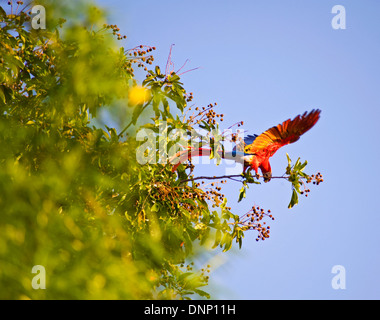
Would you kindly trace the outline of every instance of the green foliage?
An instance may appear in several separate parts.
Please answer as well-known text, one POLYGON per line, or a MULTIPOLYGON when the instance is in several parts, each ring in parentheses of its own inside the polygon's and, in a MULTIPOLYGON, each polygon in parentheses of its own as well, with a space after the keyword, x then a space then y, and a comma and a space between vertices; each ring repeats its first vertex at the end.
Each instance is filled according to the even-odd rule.
MULTIPOLYGON (((139 46, 126 50, 115 42, 123 38, 115 25, 106 25, 103 12, 86 1, 78 1, 63 5, 56 1, 40 1, 51 15, 46 30, 33 30, 30 26, 31 15, 23 11, 10 15, 7 9, 0 7, 0 136, 0 284, 0 299, 187 299, 194 296, 209 298, 209 294, 201 289, 208 283, 209 267, 194 271, 194 246, 230 250, 234 240, 241 247, 245 230, 258 230, 260 239, 268 238, 269 230, 258 222, 270 215, 255 208, 249 213, 240 217, 232 213, 218 187, 208 192, 193 180, 191 165, 180 164, 176 173, 167 162, 167 151, 177 143, 212 146, 214 151, 223 150, 223 139, 216 133, 219 127, 214 117, 224 117, 215 113, 211 104, 194 116, 186 118, 193 93, 187 93, 176 72, 162 72, 159 67, 148 70, 153 60, 151 47, 139 46), (151 147, 152 163, 140 164, 138 155, 147 145, 136 136, 140 129, 151 130, 158 143, 151 147), (150 94, 147 99, 131 106, 131 96, 139 83, 132 69, 137 66, 148 72, 140 86, 150 94), (46 269, 46 290, 34 290, 31 285, 33 265, 43 265, 46 269), (106 122, 101 114, 106 109, 109 117, 115 114, 122 129, 93 125, 106 122), (206 134, 201 136, 193 128, 203 129, 206 134), (188 132, 192 133, 193 142, 185 138, 188 132)), ((302 171, 306 164, 298 162, 291 168, 290 159, 287 173, 294 189, 291 205, 297 204, 301 178, 308 178, 302 171)), ((248 184, 259 183, 250 173, 245 173, 239 201, 244 198, 248 184)), ((210 155, 221 161, 217 151, 210 155)))
MULTIPOLYGON (((195 194, 200 192, 178 182, 170 169, 163 166, 142 166, 136 162, 137 141, 132 135, 126 139, 113 128, 102 129, 90 125, 101 108, 123 102, 127 109, 129 89, 135 84, 132 65, 136 64, 135 53, 141 50, 125 50, 117 45, 110 30, 116 28, 100 25, 103 19, 101 13, 95 21, 92 7, 81 1, 76 8, 84 16, 80 19, 76 10, 66 12, 66 18, 75 12, 76 17, 67 24, 50 26, 45 30, 32 30, 29 24, 31 17, 23 12, 10 16, 1 11, 0 57, 0 149, 0 205, 2 209, 0 220, 0 278, 2 298, 63 299, 121 298, 125 299, 164 298, 182 298, 195 293, 207 296, 198 287, 207 284, 207 278, 198 272, 183 271, 178 267, 191 253, 192 242, 204 233, 203 229, 196 229, 192 223, 208 209, 205 201, 182 196, 184 192, 195 194), (42 265, 47 269, 47 290, 34 290, 31 286, 33 265, 42 265), (190 281, 185 281, 181 273, 188 274, 190 281), (91 27, 83 28, 90 19, 91 27)), ((181 111, 186 105, 178 76, 172 75, 164 80, 159 73, 159 79, 148 79, 145 84, 152 90, 154 112, 157 118, 173 120, 168 104, 171 99, 181 111)), ((140 106, 136 106, 131 120, 135 124, 140 115, 140 106)), ((61 10, 53 2, 44 4, 53 12, 61 10)), ((184 125, 179 120, 171 126, 184 125)))
POLYGON ((292 194, 290 202, 288 206, 288 208, 292 208, 293 206, 298 204, 298 194, 301 194, 301 183, 303 183, 301 179, 303 178, 305 179, 309 179, 309 176, 303 172, 307 164, 307 160, 303 163, 302 164, 299 157, 296 162, 292 167, 291 162, 291 160, 288 154, 286 154, 287 156, 288 161, 288 165, 286 169, 286 174, 288 175, 287 179, 292 183, 292 194))

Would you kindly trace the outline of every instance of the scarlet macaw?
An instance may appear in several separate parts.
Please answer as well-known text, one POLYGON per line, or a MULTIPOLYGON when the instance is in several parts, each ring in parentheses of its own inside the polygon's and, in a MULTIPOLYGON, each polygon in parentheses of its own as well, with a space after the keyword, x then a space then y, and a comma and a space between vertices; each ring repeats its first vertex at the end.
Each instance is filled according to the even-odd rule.
MULTIPOLYGON (((259 135, 248 135, 244 140, 244 151, 238 151, 236 146, 232 152, 220 152, 221 158, 244 161, 244 173, 249 168, 254 170, 257 175, 260 167, 265 182, 271 181, 272 173, 269 158, 273 156, 277 150, 283 146, 297 141, 300 136, 312 128, 319 119, 321 111, 317 109, 308 113, 306 112, 302 115, 296 116, 293 120, 289 119, 280 124, 269 129, 259 135)), ((179 164, 194 156, 209 156, 211 153, 211 149, 203 148, 196 149, 192 148, 188 150, 181 151, 174 156, 180 161, 172 168, 174 172, 179 164)))

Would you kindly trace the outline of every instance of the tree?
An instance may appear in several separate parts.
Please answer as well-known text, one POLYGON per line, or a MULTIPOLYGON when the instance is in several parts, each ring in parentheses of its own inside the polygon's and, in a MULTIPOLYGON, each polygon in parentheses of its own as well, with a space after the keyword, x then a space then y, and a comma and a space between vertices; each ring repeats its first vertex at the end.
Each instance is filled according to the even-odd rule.
MULTIPOLYGON (((193 177, 191 164, 181 164, 175 173, 167 151, 190 142, 210 146, 215 150, 222 149, 225 137, 216 133, 223 116, 214 112, 215 104, 196 110, 194 116, 186 117, 193 94, 185 91, 179 75, 167 68, 163 73, 158 65, 151 69, 154 47, 139 45, 131 49, 122 48, 116 41, 124 38, 116 25, 107 24, 101 10, 85 1, 80 1, 64 6, 54 0, 39 2, 50 14, 46 29, 33 29, 30 24, 36 14, 29 11, 32 5, 23 8, 23 3, 10 1, 10 8, 0 8, 0 151, 0 234, 0 274, 1 298, 14 299, 185 299, 195 295, 209 297, 208 293, 200 289, 208 283, 209 266, 194 271, 194 245, 204 247, 210 241, 228 252, 234 240, 241 246, 245 230, 256 230, 259 239, 269 238, 269 228, 259 222, 267 217, 273 218, 269 211, 256 208, 240 216, 232 213, 224 196, 217 185, 206 191, 200 181, 215 177, 193 177), (46 274, 46 289, 34 289, 31 284, 33 266, 43 266, 46 274), (136 67, 146 71, 146 78, 139 82, 134 73, 136 67), (121 125, 120 129, 104 125, 111 117, 121 125), (205 134, 201 136, 195 128, 201 128, 205 134), (193 140, 186 138, 191 131, 193 140)), ((285 178, 293 184, 292 206, 298 202, 297 195, 309 189, 301 190, 302 179, 319 183, 322 176, 308 176, 302 172, 306 164, 299 161, 292 167, 290 159, 285 178)), ((243 175, 223 177, 223 181, 237 178, 242 184, 240 201, 249 183, 260 183, 249 172, 243 175)), ((218 158, 217 152, 211 156, 218 158)))

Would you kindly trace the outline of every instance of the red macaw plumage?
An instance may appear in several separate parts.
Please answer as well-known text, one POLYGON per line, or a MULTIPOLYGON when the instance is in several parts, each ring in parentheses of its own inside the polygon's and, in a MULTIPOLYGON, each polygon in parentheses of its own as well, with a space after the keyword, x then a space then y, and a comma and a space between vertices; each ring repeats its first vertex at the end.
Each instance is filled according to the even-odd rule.
MULTIPOLYGON (((258 175, 258 169, 260 169, 266 182, 271 180, 272 174, 269 158, 273 156, 277 150, 283 146, 297 141, 300 137, 303 134, 312 128, 316 123, 319 120, 321 111, 317 109, 301 115, 296 116, 293 120, 289 119, 280 124, 269 129, 259 135, 248 135, 244 140, 244 154, 242 155, 244 162, 244 172, 249 168, 253 169, 258 175)), ((194 156, 209 156, 211 153, 211 149, 203 148, 195 149, 181 151, 176 155, 177 159, 179 156, 179 162, 173 167, 173 171, 175 171, 179 164, 194 156)), ((237 153, 236 146, 232 152, 220 152, 221 157, 228 159, 236 160, 237 153)))

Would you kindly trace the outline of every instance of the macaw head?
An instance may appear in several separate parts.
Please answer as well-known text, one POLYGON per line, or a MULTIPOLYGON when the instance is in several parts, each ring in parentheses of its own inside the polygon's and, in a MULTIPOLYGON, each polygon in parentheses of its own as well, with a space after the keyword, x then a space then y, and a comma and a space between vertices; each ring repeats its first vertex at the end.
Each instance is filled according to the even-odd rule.
POLYGON ((270 181, 272 177, 272 173, 271 168, 269 161, 269 158, 264 158, 260 164, 259 168, 261 169, 264 180, 264 182, 268 182, 270 181))
POLYGON ((264 183, 265 182, 269 182, 271 180, 272 176, 272 172, 268 171, 270 172, 263 172, 264 183))

